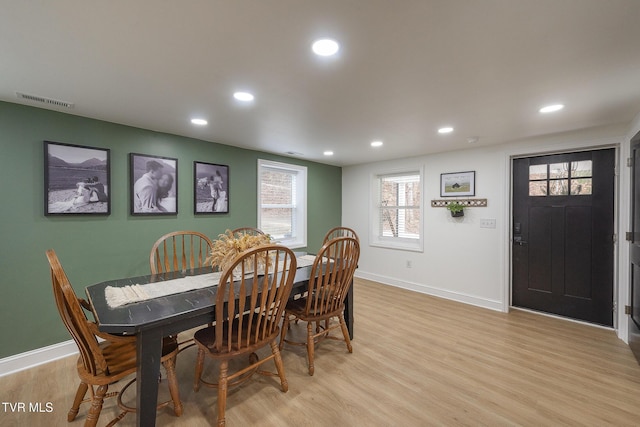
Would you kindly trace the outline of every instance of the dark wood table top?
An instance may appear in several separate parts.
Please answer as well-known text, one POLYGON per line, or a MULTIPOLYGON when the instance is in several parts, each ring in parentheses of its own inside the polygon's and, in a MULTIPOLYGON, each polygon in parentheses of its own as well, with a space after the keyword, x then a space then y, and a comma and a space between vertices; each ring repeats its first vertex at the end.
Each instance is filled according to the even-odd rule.
MULTIPOLYGON (((145 329, 157 327, 160 322, 166 324, 181 318, 201 316, 206 313, 212 313, 215 306, 218 284, 217 280, 212 280, 211 287, 202 288, 184 292, 151 299, 114 308, 108 306, 105 295, 106 286, 121 287, 137 284, 141 285, 182 278, 189 276, 211 273, 211 267, 192 270, 111 280, 91 285, 86 288, 86 293, 94 310, 94 314, 100 330, 108 333, 134 335, 145 329)), ((311 266, 305 266, 297 269, 292 292, 295 296, 296 291, 307 287, 311 266)))

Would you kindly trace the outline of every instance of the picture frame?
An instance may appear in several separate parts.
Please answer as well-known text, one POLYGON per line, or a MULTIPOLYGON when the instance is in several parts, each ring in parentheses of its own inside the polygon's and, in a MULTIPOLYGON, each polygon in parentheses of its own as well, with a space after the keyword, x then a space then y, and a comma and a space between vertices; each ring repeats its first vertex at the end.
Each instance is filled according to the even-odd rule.
POLYGON ((67 215, 111 215, 110 149, 48 141, 44 141, 44 216, 67 215))
POLYGON ((129 169, 130 179, 130 215, 176 215, 178 211, 178 160, 174 158, 135 153, 130 153, 130 165, 129 169))
POLYGON ((442 173, 440 179, 440 193, 441 197, 452 197, 471 196, 475 196, 475 171, 463 171, 465 172, 442 173))
POLYGON ((229 165, 218 164, 194 161, 194 215, 211 214, 229 214, 229 165))

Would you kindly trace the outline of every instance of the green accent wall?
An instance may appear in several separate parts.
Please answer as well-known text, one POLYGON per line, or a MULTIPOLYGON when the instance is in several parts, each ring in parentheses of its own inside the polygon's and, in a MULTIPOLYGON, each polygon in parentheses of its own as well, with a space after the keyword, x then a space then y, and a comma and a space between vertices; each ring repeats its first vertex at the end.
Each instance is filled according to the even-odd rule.
POLYGON ((84 288, 88 285, 110 279, 147 274, 149 270, 148 259, 151 246, 162 234, 177 230, 196 230, 215 238, 227 229, 257 225, 257 160, 261 158, 308 166, 308 245, 307 250, 312 253, 317 251, 327 230, 341 223, 341 168, 322 164, 121 125, 12 103, 0 102, 0 200, 3 205, 0 211, 0 291, 0 314, 1 358, 71 339, 59 317, 51 291, 50 272, 44 251, 54 248, 78 295, 84 297, 84 288), (107 216, 44 216, 43 171, 43 140, 111 149, 111 214, 107 216), (129 156, 130 152, 178 158, 178 214, 174 216, 148 217, 134 217, 129 214, 129 156), (194 161, 224 164, 230 166, 230 213, 221 215, 193 215, 193 165, 194 161))

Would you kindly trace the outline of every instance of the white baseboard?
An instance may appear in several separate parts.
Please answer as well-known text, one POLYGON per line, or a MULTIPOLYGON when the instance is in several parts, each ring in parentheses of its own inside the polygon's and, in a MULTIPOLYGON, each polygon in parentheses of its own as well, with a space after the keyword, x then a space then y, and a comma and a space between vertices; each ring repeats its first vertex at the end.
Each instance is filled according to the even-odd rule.
POLYGON ((37 349, 0 359, 0 377, 37 366, 46 363, 79 353, 77 347, 73 340, 69 340, 64 342, 37 349))
POLYGON ((447 299, 501 312, 503 311, 503 302, 496 300, 492 300, 470 295, 433 287, 423 284, 414 283, 376 274, 364 272, 360 270, 356 270, 355 277, 373 281, 417 292, 447 299))

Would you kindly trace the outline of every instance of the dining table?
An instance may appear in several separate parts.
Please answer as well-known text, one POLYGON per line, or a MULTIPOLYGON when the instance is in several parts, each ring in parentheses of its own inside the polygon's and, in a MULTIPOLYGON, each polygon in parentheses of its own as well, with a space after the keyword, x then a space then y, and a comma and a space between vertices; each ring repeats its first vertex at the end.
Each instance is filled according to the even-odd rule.
MULTIPOLYGON (((109 305, 106 295, 107 288, 122 288, 196 276, 211 273, 213 269, 209 267, 190 270, 124 278, 106 281, 87 286, 86 292, 100 331, 112 334, 136 336, 137 356, 137 379, 136 414, 138 426, 155 426, 158 389, 158 374, 160 370, 161 351, 163 338, 187 330, 214 322, 216 299, 218 283, 213 280, 210 286, 158 297, 115 307, 109 305)), ((303 293, 308 286, 312 266, 307 264, 296 269, 291 298, 303 293)), ((353 286, 350 286, 345 302, 345 319, 350 336, 353 340, 353 286)))

